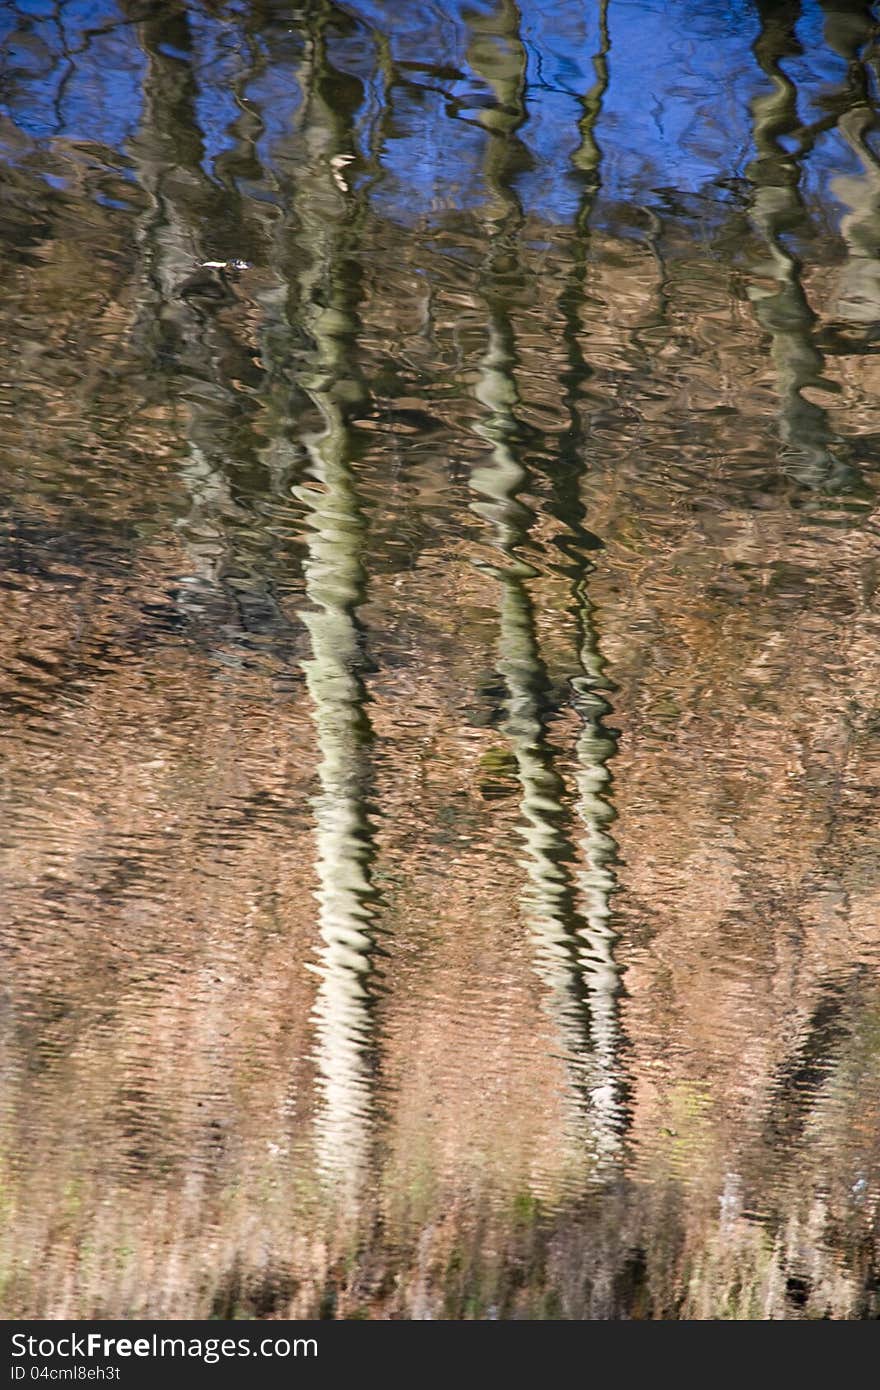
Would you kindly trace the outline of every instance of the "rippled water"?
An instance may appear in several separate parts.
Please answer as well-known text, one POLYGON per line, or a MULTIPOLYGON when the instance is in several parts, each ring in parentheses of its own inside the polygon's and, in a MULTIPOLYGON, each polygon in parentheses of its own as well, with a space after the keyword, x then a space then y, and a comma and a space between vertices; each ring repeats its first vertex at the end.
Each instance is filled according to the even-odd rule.
POLYGON ((5 1316, 871 1317, 880 1313, 880 650, 878 514, 880 455, 880 29, 868 3, 724 0, 456 0, 289 4, 286 0, 6 0, 0 6, 2 521, 2 1047, 0 1283, 5 1316))

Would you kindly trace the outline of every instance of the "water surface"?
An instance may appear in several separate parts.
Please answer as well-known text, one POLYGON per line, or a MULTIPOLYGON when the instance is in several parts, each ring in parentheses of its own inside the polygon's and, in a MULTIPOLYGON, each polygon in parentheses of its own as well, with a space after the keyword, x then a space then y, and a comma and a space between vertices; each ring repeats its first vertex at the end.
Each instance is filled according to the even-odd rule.
POLYGON ((437 0, 432 4, 265 0, 6 0, 0 6, 0 230, 2 906, 1 1305, 5 1317, 872 1317, 880 1312, 879 406, 880 157, 878 16, 863 2, 437 0))

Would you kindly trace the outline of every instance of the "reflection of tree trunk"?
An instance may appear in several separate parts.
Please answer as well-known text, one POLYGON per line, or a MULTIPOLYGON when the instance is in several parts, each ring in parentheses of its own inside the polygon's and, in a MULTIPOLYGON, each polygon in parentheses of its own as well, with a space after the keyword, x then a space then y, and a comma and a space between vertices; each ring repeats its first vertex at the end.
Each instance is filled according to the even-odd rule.
MULTIPOLYGON (((517 239, 523 216, 510 182, 515 171, 525 161, 515 133, 525 118, 524 93, 525 52, 519 34, 519 15, 515 4, 502 4, 493 16, 471 20, 475 36, 470 51, 471 64, 492 85, 498 106, 480 115, 489 135, 483 175, 493 201, 491 215, 495 225, 489 250, 484 294, 489 316, 489 345, 481 363, 476 395, 488 414, 479 432, 492 444, 490 462, 471 471, 471 487, 482 498, 471 506, 492 524, 505 561, 492 571, 501 586, 499 668, 508 690, 504 728, 514 754, 521 791, 522 830, 530 888, 526 898, 527 919, 535 947, 536 969, 549 990, 549 1008, 562 1040, 580 1118, 575 1129, 595 1158, 608 1152, 606 1075, 594 1049, 585 977, 598 981, 597 950, 590 928, 578 915, 572 869, 577 854, 565 831, 564 784, 554 768, 541 714, 546 694, 546 676, 538 645, 533 602, 526 583, 535 573, 516 553, 528 536, 529 514, 516 498, 527 482, 527 473, 517 456, 515 342, 505 299, 512 285, 511 263, 518 262, 517 239), (586 966, 585 939, 591 962, 586 966)), ((587 790, 592 764, 582 767, 580 806, 586 825, 594 821, 595 795, 587 790)), ((584 873, 594 897, 600 886, 590 859, 584 873)), ((582 758, 591 758, 586 729, 578 750, 582 758)))
POLYGON ((801 162, 780 142, 798 130, 797 95, 795 85, 781 67, 781 59, 798 50, 791 34, 800 14, 799 0, 776 4, 766 0, 759 7, 763 23, 754 50, 758 63, 772 85, 772 91, 751 101, 752 125, 756 156, 747 171, 753 187, 752 219, 771 255, 767 270, 777 287, 769 290, 755 285, 750 291, 758 321, 769 336, 778 381, 781 457, 785 471, 798 481, 814 488, 840 488, 855 481, 854 471, 834 451, 837 446, 824 409, 802 396, 805 388, 822 386, 823 359, 813 339, 814 317, 802 285, 800 264, 785 242, 785 236, 806 223, 799 187, 801 162))
MULTIPOLYGON (((158 297, 158 315, 164 326, 178 328, 176 348, 183 349, 195 318, 175 292, 202 258, 201 235, 219 209, 202 166, 203 143, 196 117, 196 90, 192 64, 192 39, 185 4, 180 0, 169 0, 161 17, 141 17, 136 29, 147 64, 143 83, 143 111, 139 132, 131 144, 140 184, 150 197, 151 208, 142 225, 141 240, 147 273, 158 297)), ((132 18, 137 17, 137 7, 132 6, 132 18)))
POLYGON ((251 417, 256 409, 268 414, 266 380, 260 379, 260 393, 241 391, 241 384, 255 385, 256 373, 243 314, 230 321, 238 299, 233 274, 201 267, 200 261, 254 256, 269 241, 277 214, 271 203, 241 195, 235 181, 246 174, 253 187, 271 182, 258 160, 257 143, 263 125, 258 111, 246 102, 245 90, 262 64, 261 49, 245 30, 240 32, 240 52, 249 56, 233 83, 242 113, 229 129, 235 143, 215 161, 215 171, 232 190, 218 187, 202 167, 204 148, 196 110, 195 52, 184 5, 168 5, 160 18, 140 20, 137 29, 146 59, 142 121, 130 148, 139 181, 150 201, 137 226, 143 271, 135 333, 141 353, 148 359, 149 390, 163 389, 166 402, 183 407, 188 451, 178 466, 188 504, 176 525, 190 562, 176 601, 188 618, 199 618, 207 606, 216 633, 219 606, 226 634, 230 618, 236 642, 253 645, 243 634, 271 632, 277 642, 287 625, 273 595, 273 577, 289 571, 290 552, 262 527, 255 526, 245 497, 273 477, 260 455, 251 417))
POLYGON ((483 161, 483 173, 486 190, 495 201, 485 212, 489 219, 508 223, 512 212, 521 219, 517 200, 509 184, 516 171, 528 165, 528 154, 516 135, 526 118, 525 95, 527 56, 521 36, 521 17, 515 0, 497 0, 496 9, 485 14, 475 10, 468 15, 471 38, 468 53, 470 66, 490 86, 496 101, 495 106, 481 108, 478 120, 488 134, 483 161))
POLYGON ((325 45, 325 9, 310 36, 306 98, 302 124, 308 153, 298 176, 299 239, 311 260, 299 278, 302 324, 313 346, 300 382, 321 415, 323 428, 302 438, 313 482, 296 493, 309 510, 305 588, 309 608, 303 615, 311 637, 312 659, 304 664, 320 752, 320 791, 315 799, 319 916, 321 938, 320 984, 315 1009, 321 1100, 317 1131, 318 1167, 343 1202, 357 1202, 368 1167, 372 1108, 371 1021, 368 990, 372 948, 371 851, 366 806, 366 748, 369 738, 360 668, 360 638, 356 615, 366 582, 361 560, 364 526, 351 473, 351 417, 363 400, 363 386, 351 365, 357 324, 349 251, 350 198, 338 173, 340 157, 352 154, 351 138, 331 84, 325 45))
POLYGON ((837 313, 839 318, 850 323, 875 325, 880 319, 880 260, 877 253, 880 242, 880 160, 867 142, 866 135, 876 124, 876 117, 866 104, 848 111, 840 120, 841 133, 861 163, 864 172, 861 176, 841 175, 832 181, 832 192, 851 210, 841 219, 840 232, 846 245, 848 255, 838 283, 837 313))
POLYGON ((214 251, 213 230, 220 220, 220 196, 201 167, 203 144, 196 117, 191 35, 185 5, 172 0, 158 17, 139 20, 138 32, 146 59, 142 121, 130 148, 140 184, 150 199, 140 224, 139 239, 147 286, 141 297, 136 332, 155 378, 166 382, 169 398, 186 403, 189 454, 179 470, 192 504, 188 515, 180 520, 179 529, 192 562, 189 589, 179 599, 189 609, 200 607, 200 595, 218 586, 222 562, 227 552, 229 518, 236 513, 227 474, 233 436, 240 446, 240 431, 232 429, 238 407, 227 381, 247 369, 240 347, 214 321, 218 304, 233 302, 233 293, 221 273, 197 270, 201 259, 214 251))
POLYGON ((600 117, 609 79, 608 58, 610 51, 610 38, 608 22, 609 0, 599 0, 598 13, 598 34, 599 46, 593 60, 595 79, 593 85, 581 99, 583 113, 578 124, 580 143, 571 156, 573 165, 584 175, 588 187, 580 203, 576 218, 577 229, 586 233, 594 196, 600 182, 601 150, 596 138, 596 127, 600 117))
POLYGON ((531 887, 526 899, 527 918, 534 944, 537 971, 549 989, 549 1007, 561 1037, 581 1109, 589 1083, 588 1069, 589 1025, 578 965, 577 919, 570 868, 574 855, 562 828, 564 787, 552 763, 541 716, 545 677, 537 642, 533 604, 525 581, 535 572, 515 554, 528 534, 516 496, 526 480, 526 472, 516 457, 515 388, 512 381, 512 353, 509 338, 492 319, 502 316, 497 309, 491 309, 489 349, 481 362, 476 396, 487 412, 487 420, 479 429, 492 445, 491 462, 472 470, 471 487, 483 500, 473 502, 473 510, 493 522, 498 546, 506 560, 491 571, 501 587, 499 614, 499 669, 508 690, 503 728, 514 754, 521 791, 522 830, 531 887))
POLYGON ((571 159, 586 181, 573 228, 572 268, 562 303, 566 325, 565 338, 570 358, 565 390, 570 422, 558 463, 558 472, 566 481, 566 493, 559 498, 558 514, 569 528, 573 604, 579 637, 578 661, 582 672, 572 682, 583 727, 576 746, 577 811, 582 827, 579 879, 584 924, 579 933, 584 944, 579 954, 590 1009, 591 1037, 596 1075, 592 1097, 601 1152, 607 1156, 618 1151, 623 1124, 625 1088, 620 1070, 619 971, 613 954, 616 936, 611 926, 611 898, 616 882, 612 866, 617 846, 608 829, 615 815, 608 796, 611 775, 607 766, 617 747, 602 720, 611 711, 603 692, 608 688, 588 586, 589 552, 597 543, 584 528, 580 486, 586 468, 588 442, 581 418, 579 389, 590 373, 578 340, 586 280, 590 214, 601 180, 601 150, 595 134, 607 85, 609 51, 608 0, 601 0, 599 11, 599 47, 593 61, 596 80, 583 99, 583 116, 579 124, 581 142, 571 159))
MULTIPOLYGON (((827 43, 853 67, 859 66, 859 53, 878 30, 873 0, 819 0, 819 5, 825 17, 824 34, 827 43)), ((859 86, 864 87, 863 74, 859 74, 859 86)))

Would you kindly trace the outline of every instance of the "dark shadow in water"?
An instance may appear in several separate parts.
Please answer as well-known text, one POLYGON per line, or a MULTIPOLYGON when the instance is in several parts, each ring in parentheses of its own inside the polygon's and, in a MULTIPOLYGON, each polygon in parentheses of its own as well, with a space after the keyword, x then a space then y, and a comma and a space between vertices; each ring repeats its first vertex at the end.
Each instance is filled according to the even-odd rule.
POLYGON ((805 1032, 777 1073, 766 1123, 769 1142, 789 1155, 790 1147, 800 1139, 811 1110, 834 1065, 836 1053, 848 1033, 844 1016, 846 994, 838 981, 826 985, 812 1011, 805 1032))

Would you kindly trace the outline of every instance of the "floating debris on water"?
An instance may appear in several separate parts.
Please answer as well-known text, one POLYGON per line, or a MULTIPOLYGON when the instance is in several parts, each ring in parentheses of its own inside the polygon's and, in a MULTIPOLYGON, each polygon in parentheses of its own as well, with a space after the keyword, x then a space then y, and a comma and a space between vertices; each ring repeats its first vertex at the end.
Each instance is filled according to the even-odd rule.
POLYGON ((343 192, 349 192, 349 186, 342 174, 341 170, 353 162, 355 157, 349 154, 339 154, 330 159, 330 165, 335 183, 343 192))
POLYGON ((200 268, 224 271, 234 271, 239 272, 247 270, 251 268, 251 263, 239 258, 233 258, 231 259, 222 261, 218 260, 207 260, 199 263, 200 268))

